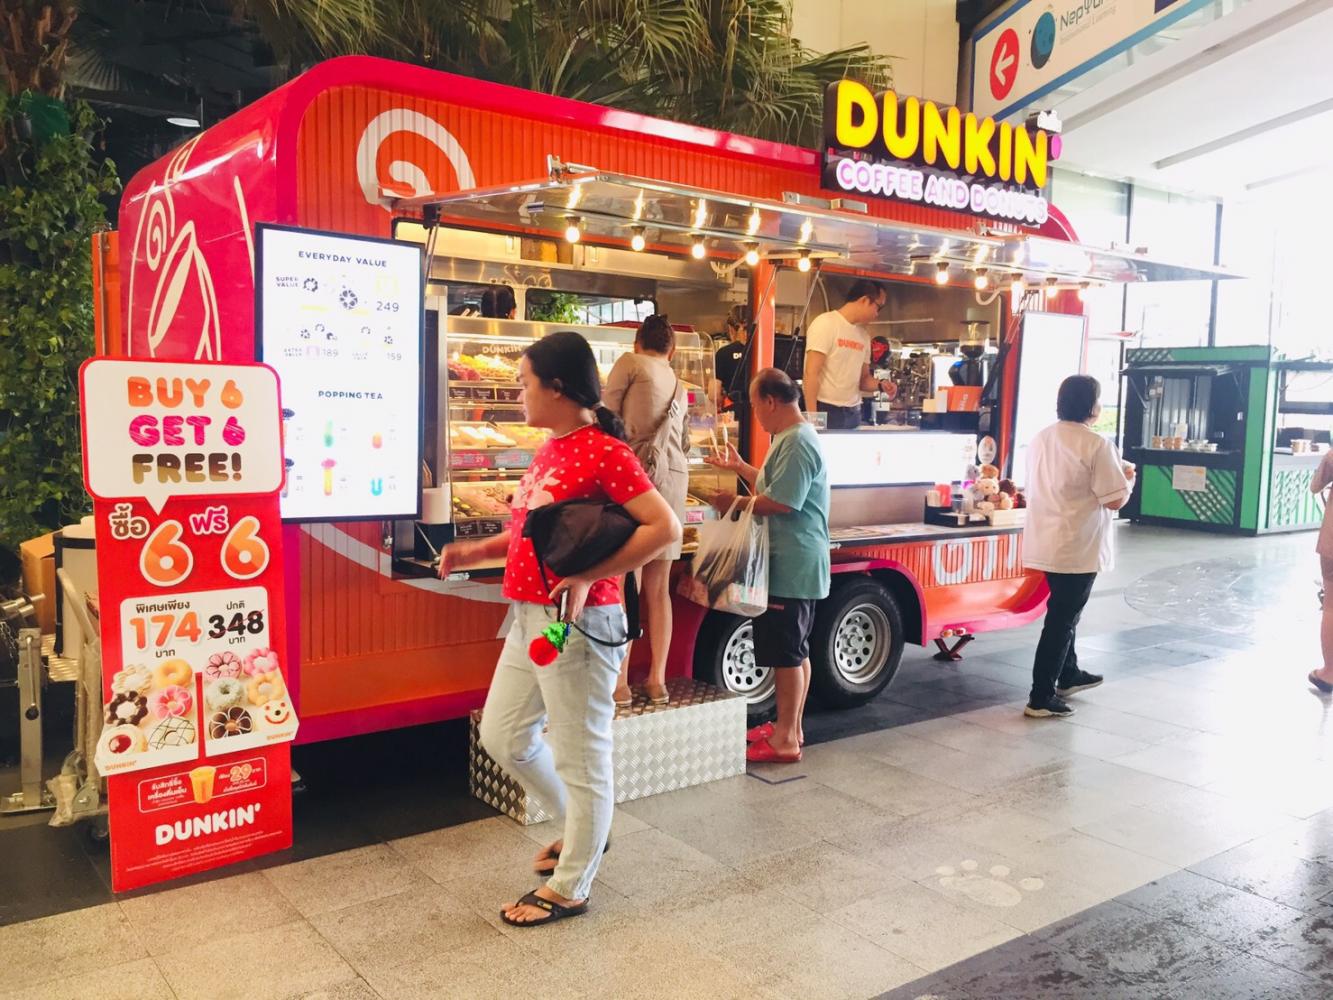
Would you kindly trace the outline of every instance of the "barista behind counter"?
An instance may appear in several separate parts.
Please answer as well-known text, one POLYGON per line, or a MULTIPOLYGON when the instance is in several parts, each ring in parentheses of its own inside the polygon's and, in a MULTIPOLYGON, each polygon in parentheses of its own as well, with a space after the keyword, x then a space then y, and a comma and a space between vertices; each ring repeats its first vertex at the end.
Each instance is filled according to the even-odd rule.
POLYGON ((827 427, 831 430, 857 429, 862 421, 862 394, 882 390, 892 399, 898 388, 891 380, 876 380, 871 370, 871 336, 864 326, 876 318, 886 302, 887 294, 884 288, 869 280, 857 279, 849 288, 844 306, 817 316, 809 325, 806 340, 803 386, 806 412, 822 412, 828 414, 827 427))

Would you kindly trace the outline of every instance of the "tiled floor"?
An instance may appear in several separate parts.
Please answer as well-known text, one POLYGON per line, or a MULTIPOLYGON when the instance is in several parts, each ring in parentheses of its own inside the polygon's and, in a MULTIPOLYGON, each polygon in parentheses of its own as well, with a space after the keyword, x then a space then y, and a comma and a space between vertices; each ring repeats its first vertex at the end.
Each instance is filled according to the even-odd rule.
POLYGON ((297 853, 195 883, 113 900, 102 881, 106 861, 75 832, 0 824, 0 997, 488 997, 947 998, 1330 997, 1333 987, 1333 708, 1301 681, 1316 658, 1312 538, 1231 539, 1123 528, 1121 568, 1103 579, 1084 619, 1083 661, 1109 682, 1079 698, 1073 719, 1029 721, 1020 716, 1036 628, 980 639, 960 664, 942 666, 913 649, 891 689, 869 707, 811 717, 806 761, 622 806, 588 917, 542 930, 514 930, 498 921, 498 906, 536 884, 526 869, 547 828, 522 829, 467 800, 461 788, 463 741, 455 727, 301 751, 308 790, 298 797, 297 853), (347 768, 367 758, 400 762, 383 780, 348 792, 347 768))

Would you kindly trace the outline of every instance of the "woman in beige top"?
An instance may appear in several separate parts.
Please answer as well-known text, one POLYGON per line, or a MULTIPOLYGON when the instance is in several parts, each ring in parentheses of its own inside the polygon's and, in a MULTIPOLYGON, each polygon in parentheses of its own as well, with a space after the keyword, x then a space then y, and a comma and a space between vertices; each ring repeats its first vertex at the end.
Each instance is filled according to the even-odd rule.
MULTIPOLYGON (((665 316, 653 314, 643 321, 636 335, 634 351, 619 358, 610 372, 603 393, 604 404, 620 416, 628 431, 628 441, 651 480, 683 524, 688 480, 687 456, 690 447, 686 390, 669 363, 674 352, 674 333, 665 316)), ((665 681, 666 661, 672 633, 672 618, 669 578, 671 564, 682 554, 679 540, 640 570, 641 605, 648 622, 651 662, 646 691, 653 704, 668 703, 665 681)), ((616 704, 623 707, 633 703, 628 683, 628 649, 615 694, 616 704)))
POLYGON ((1333 607, 1329 607, 1333 599, 1333 514, 1329 509, 1329 488, 1333 483, 1333 448, 1325 454, 1312 479, 1311 491, 1316 494, 1323 494, 1325 505, 1324 515, 1315 550, 1320 557, 1323 594, 1322 600, 1321 639, 1323 666, 1308 675, 1309 683, 1324 694, 1333 693, 1333 607))

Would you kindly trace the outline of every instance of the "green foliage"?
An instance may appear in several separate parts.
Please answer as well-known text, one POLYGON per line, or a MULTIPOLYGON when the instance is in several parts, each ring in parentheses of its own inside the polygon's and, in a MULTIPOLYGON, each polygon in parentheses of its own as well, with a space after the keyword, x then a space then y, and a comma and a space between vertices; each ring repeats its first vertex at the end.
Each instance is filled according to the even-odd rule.
POLYGON ((818 144, 824 86, 848 76, 882 87, 891 82, 890 60, 861 45, 825 54, 812 53, 792 36, 791 0, 235 0, 240 11, 256 20, 267 41, 296 69, 314 59, 360 53, 379 55, 535 90, 762 138, 812 146, 818 144))
POLYGON ((527 319, 538 322, 577 324, 584 322, 583 314, 580 308, 581 298, 575 294, 555 292, 549 293, 529 291, 526 300, 527 319))
POLYGON ((120 190, 111 162, 97 160, 92 143, 101 125, 86 102, 65 104, 70 130, 44 137, 19 107, 24 97, 0 97, 0 545, 9 546, 78 518, 89 506, 82 486, 77 368, 93 351, 93 308, 90 237, 106 220, 101 200, 120 190))

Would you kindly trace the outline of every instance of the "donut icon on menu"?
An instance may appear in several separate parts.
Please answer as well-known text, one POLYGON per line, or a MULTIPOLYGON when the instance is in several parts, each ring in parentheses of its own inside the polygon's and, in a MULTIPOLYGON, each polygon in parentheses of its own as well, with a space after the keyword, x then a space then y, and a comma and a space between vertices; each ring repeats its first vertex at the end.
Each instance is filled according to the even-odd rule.
POLYGON ((339 302, 345 309, 350 310, 356 307, 359 300, 357 295, 350 288, 344 287, 339 294, 339 302))
POLYGON ((299 335, 301 339, 306 340, 311 340, 311 331, 307 328, 303 328, 299 335))
POLYGON ((319 287, 319 283, 317 279, 313 277, 308 277, 303 280, 302 286, 305 291, 312 292, 316 292, 319 287))

